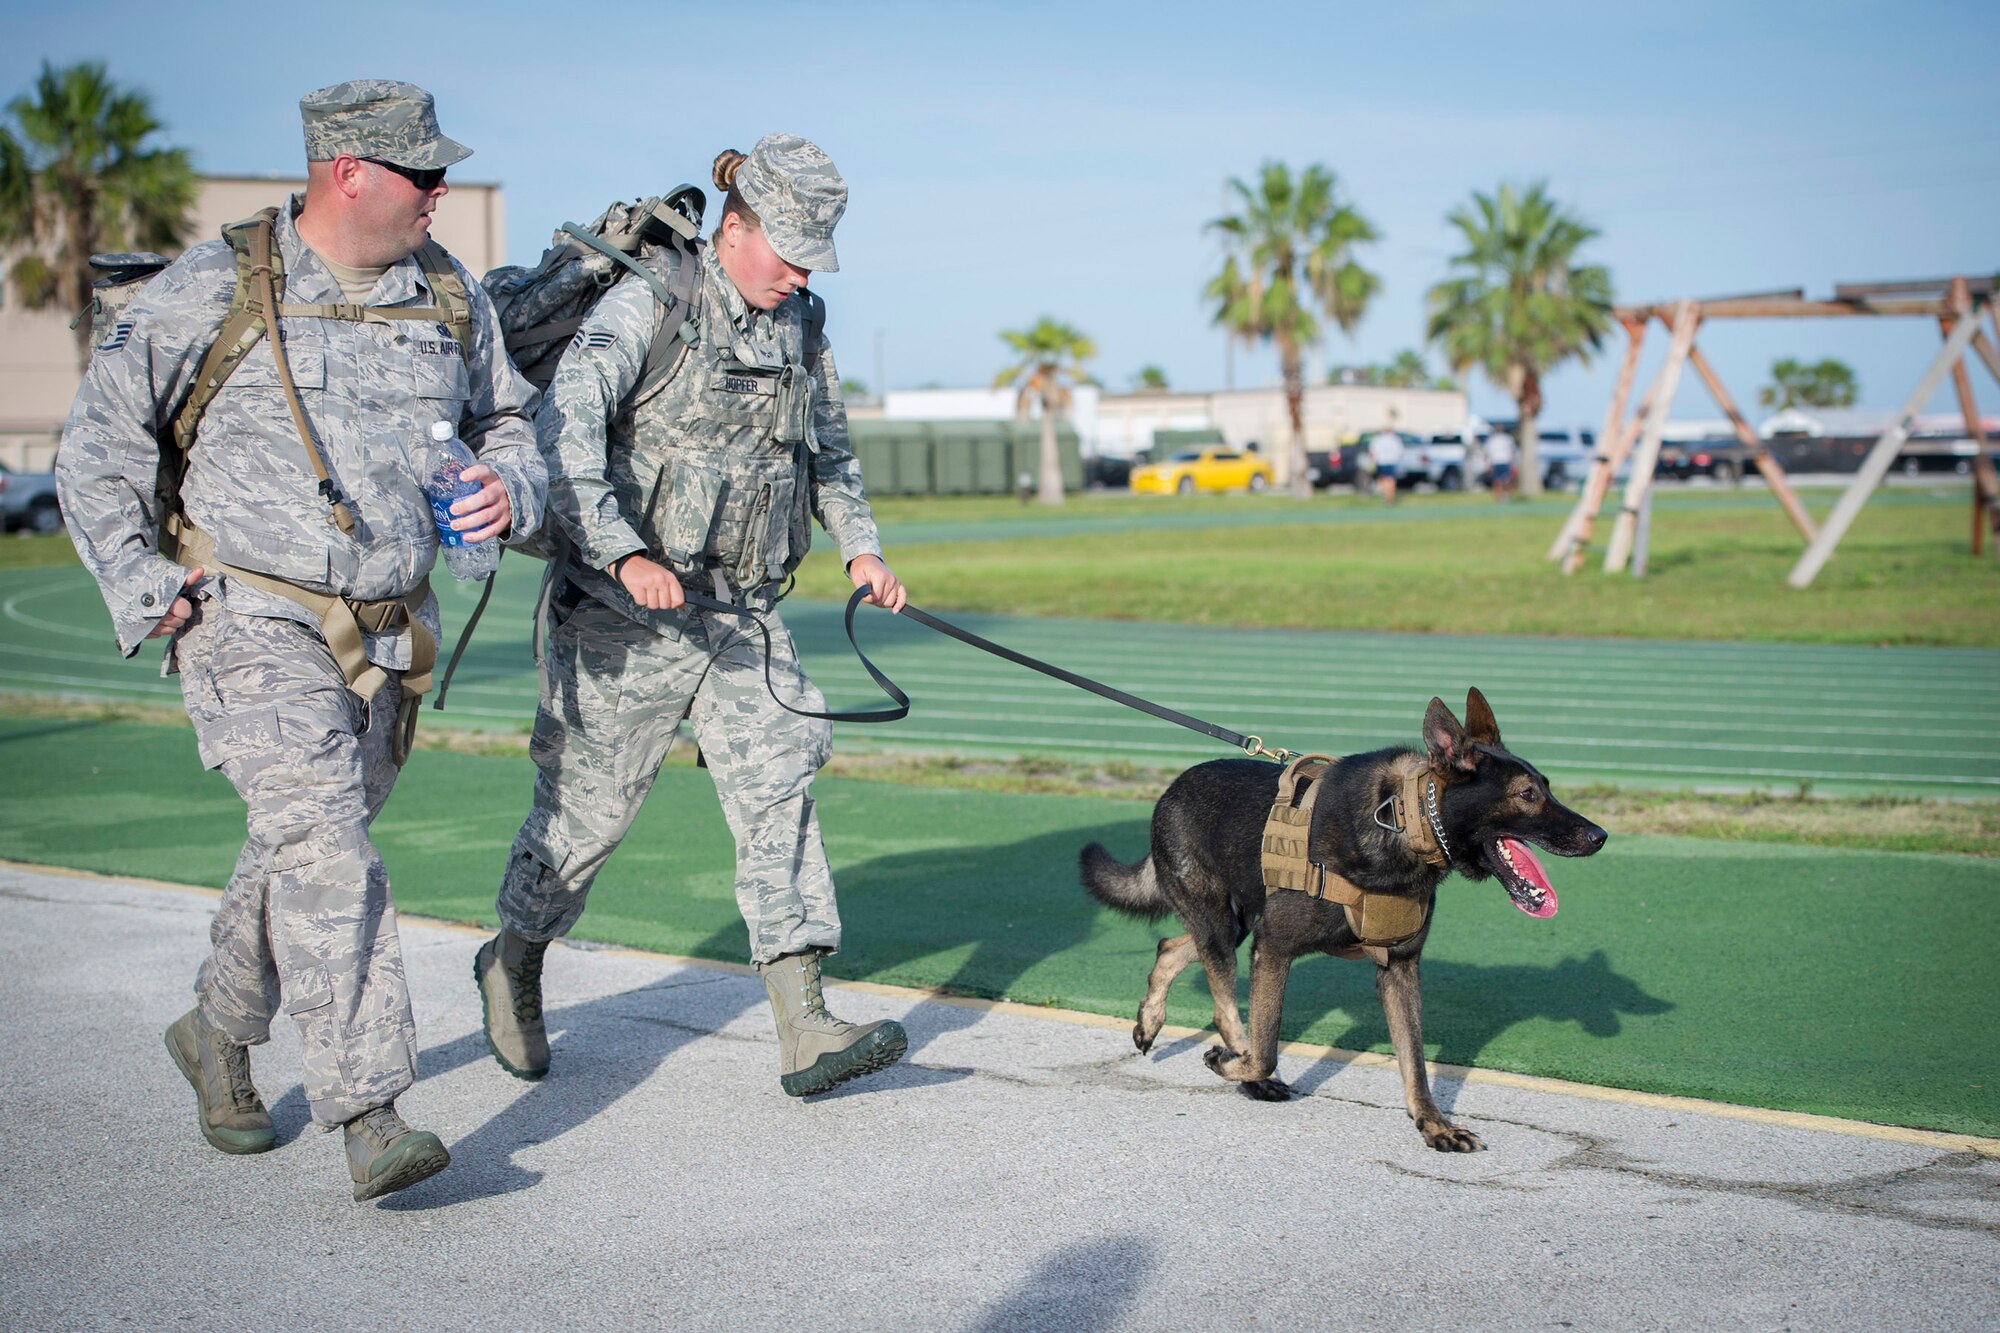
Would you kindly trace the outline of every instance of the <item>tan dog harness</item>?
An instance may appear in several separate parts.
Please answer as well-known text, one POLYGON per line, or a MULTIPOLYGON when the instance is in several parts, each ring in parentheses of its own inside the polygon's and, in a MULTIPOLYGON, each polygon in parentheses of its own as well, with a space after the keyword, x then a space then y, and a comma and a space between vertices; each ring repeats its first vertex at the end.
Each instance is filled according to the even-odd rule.
MULTIPOLYGON (((1324 783, 1319 781, 1339 760, 1325 755, 1302 755, 1288 763, 1281 774, 1263 835, 1262 876, 1268 894, 1286 890, 1302 891, 1312 898, 1339 903, 1364 952, 1379 965, 1387 964, 1387 949, 1412 938, 1424 928, 1429 906, 1406 896, 1369 892, 1310 857, 1308 847, 1313 812, 1324 783)), ((1435 826, 1440 788, 1435 773, 1426 765, 1415 767, 1376 812, 1377 823, 1402 833, 1423 860, 1438 867, 1447 863, 1435 826), (1391 813, 1393 825, 1382 820, 1384 811, 1391 813)))

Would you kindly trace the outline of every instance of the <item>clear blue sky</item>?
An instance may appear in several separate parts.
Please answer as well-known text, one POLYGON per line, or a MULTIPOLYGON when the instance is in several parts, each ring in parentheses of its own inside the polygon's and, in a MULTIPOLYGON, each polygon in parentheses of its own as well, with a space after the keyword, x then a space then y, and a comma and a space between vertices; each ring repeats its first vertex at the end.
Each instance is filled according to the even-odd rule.
MULTIPOLYGON (((0 92, 25 90, 41 60, 104 59, 117 79, 144 88, 203 171, 295 172, 302 157, 295 102, 306 89, 350 77, 407 78, 435 92, 446 132, 478 150, 464 174, 506 186, 511 257, 531 262, 556 224, 685 179, 703 180, 712 154, 778 128, 806 134, 831 151, 854 192, 839 238, 844 271, 821 281, 844 374, 874 383, 879 330, 889 388, 986 382, 1005 359, 995 333, 1053 313, 1097 339, 1099 378, 1120 388, 1143 363, 1161 364, 1176 388, 1220 387, 1226 358, 1198 294, 1220 259, 1202 225, 1224 209, 1224 182, 1270 158, 1327 164, 1386 239, 1362 254, 1385 288, 1354 339, 1330 338, 1323 362, 1379 361, 1421 341, 1423 291, 1443 274, 1454 245, 1442 217, 1474 189, 1540 178, 1603 233, 1589 253, 1610 267, 1621 301, 1691 295, 2000 270, 2000 3, 1578 3, 1349 5, 1015 4, 630 5, 353 3, 336 7, 23 3, 0 2, 0 92)), ((1898 406, 1935 350, 1936 332, 1914 320, 1713 324, 1702 344, 1746 404, 1776 356, 1840 356, 1859 370, 1865 406, 1898 406)), ((1590 369, 1561 369, 1547 386, 1554 418, 1596 424, 1615 364, 1615 344, 1590 369)), ((1272 356, 1238 353, 1239 385, 1275 379, 1272 356)), ((1505 414, 1508 401, 1474 374, 1475 407, 1505 414)), ((1711 414, 1698 387, 1683 388, 1681 415, 1711 414)), ((2000 393, 1976 373, 1989 408, 2000 393)))

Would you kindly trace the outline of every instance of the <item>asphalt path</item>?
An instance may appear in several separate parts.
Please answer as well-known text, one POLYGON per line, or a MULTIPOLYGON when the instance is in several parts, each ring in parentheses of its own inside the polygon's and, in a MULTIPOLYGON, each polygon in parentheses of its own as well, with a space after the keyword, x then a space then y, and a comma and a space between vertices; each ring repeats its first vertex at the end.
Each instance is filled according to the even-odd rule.
POLYGON ((1206 1072, 1191 1033, 1139 1057, 1118 1025, 841 985, 830 998, 846 1017, 899 1017, 912 1031, 912 1056, 893 1071, 806 1104, 782 1095, 761 984, 738 969, 610 950, 555 948, 546 969, 556 1069, 536 1086, 511 1080, 486 1058, 469 968, 478 937, 456 927, 405 921, 403 935, 421 1032, 421 1081, 401 1102, 410 1121, 441 1133, 455 1156, 447 1173, 376 1205, 352 1204, 337 1139, 309 1127, 288 1026, 254 1056, 281 1145, 262 1157, 228 1158, 205 1147, 194 1128, 192 1096, 160 1045, 204 948, 213 894, 0 865, 0 935, 9 1017, 0 1034, 11 1094, 0 1101, 8 1207, 0 1215, 0 1309, 9 1328, 159 1327, 598 1326, 1028 1329, 1301 1327, 1985 1329, 2000 1325, 2000 1145, 1503 1080, 1439 1080, 1447 1113, 1486 1138, 1487 1152, 1452 1157, 1427 1150, 1404 1116, 1393 1070, 1298 1052, 1280 1070, 1305 1095, 1283 1106, 1248 1101, 1206 1072))

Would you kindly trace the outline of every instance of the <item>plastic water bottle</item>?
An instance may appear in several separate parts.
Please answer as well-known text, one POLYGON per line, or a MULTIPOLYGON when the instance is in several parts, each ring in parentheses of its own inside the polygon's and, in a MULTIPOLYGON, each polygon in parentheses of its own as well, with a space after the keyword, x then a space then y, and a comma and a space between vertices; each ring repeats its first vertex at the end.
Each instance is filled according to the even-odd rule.
POLYGON ((457 435, 451 422, 437 421, 430 427, 431 443, 428 451, 425 490, 430 501, 444 563, 458 580, 482 580, 492 575, 497 565, 497 548, 492 538, 473 543, 465 541, 465 534, 452 528, 451 504, 482 489, 480 482, 464 480, 462 473, 478 460, 457 435))

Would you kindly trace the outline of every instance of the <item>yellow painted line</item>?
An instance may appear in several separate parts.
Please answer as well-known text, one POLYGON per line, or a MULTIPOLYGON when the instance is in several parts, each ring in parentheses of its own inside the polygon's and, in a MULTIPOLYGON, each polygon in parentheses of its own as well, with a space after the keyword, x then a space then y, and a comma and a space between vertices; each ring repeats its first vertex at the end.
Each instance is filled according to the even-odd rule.
MULTIPOLYGON (((1944 1151, 2000 1158, 2000 1138, 1934 1131, 1580 1083, 1547 1077, 1429 1062, 1433 1077, 1570 1097, 1898 1143, 1944 1151)), ((948 1006, 1130 1033, 1132 1020, 1008 1001, 949 995, 927 989, 827 978, 829 986, 861 994, 948 1006)), ((0 868, 71 878, 112 882, 219 899, 219 889, 5 860, 0 860, 0 868)), ((1280 1055, 1371 1068, 1394 1069, 1397 1063, 1392 1055, 1299 1042, 1282 1043, 1280 1055)), ((757 975, 753 966, 609 944, 586 952, 662 961, 681 966, 748 976, 757 975)), ((404 916, 404 920, 483 939, 491 933, 487 928, 434 918, 404 916)), ((1217 1042, 1211 1030, 1164 1025, 1159 1036, 1176 1041, 1217 1042)))

